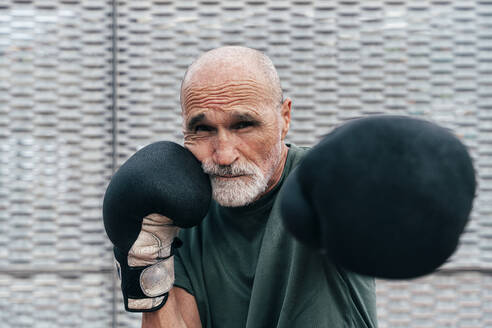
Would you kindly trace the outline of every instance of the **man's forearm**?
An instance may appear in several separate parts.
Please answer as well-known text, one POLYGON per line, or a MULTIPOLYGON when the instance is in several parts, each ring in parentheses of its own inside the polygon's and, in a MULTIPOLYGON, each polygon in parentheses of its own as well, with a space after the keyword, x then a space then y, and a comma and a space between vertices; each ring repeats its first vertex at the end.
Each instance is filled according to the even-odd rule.
POLYGON ((197 306, 194 297, 182 289, 174 287, 170 290, 168 298, 165 305, 160 310, 153 312, 144 312, 142 318, 142 328, 198 328, 202 326, 199 318, 197 306))

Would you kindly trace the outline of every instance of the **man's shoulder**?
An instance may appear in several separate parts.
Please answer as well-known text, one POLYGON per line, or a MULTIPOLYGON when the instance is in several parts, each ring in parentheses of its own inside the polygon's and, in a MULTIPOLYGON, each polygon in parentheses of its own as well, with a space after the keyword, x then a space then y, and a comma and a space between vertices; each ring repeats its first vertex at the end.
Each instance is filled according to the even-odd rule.
POLYGON ((296 153, 303 154, 304 154, 309 150, 312 148, 308 146, 300 146, 293 143, 286 143, 286 144, 289 148, 291 150, 296 153))
POLYGON ((287 170, 287 175, 289 174, 291 170, 295 168, 299 164, 310 149, 310 147, 300 146, 290 143, 285 144, 289 147, 289 152, 285 169, 287 170))

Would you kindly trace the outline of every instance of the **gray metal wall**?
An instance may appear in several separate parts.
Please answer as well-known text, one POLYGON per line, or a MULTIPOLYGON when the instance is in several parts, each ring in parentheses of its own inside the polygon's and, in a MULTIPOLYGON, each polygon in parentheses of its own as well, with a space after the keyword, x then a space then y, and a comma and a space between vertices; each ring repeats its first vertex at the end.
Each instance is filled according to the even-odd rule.
POLYGON ((470 148, 478 171, 479 189, 472 217, 458 251, 440 272, 417 280, 401 282, 378 281, 378 313, 381 327, 492 327, 492 1, 310 1, 306 0, 252 1, 189 1, 3 0, 0 4, 0 327, 139 327, 139 316, 125 313, 114 279, 112 254, 101 221, 102 196, 113 170, 141 146, 160 139, 181 141, 178 90, 181 77, 191 60, 205 50, 222 45, 245 45, 265 51, 277 65, 286 96, 293 98, 293 121, 289 141, 302 145, 313 145, 321 136, 346 119, 378 113, 408 114, 435 121, 454 130, 470 148))

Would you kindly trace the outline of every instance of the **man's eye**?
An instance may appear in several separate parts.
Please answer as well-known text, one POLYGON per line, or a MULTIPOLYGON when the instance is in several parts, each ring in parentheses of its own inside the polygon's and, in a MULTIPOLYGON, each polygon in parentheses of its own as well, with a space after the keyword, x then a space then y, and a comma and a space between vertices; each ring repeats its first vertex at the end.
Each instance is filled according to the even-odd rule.
POLYGON ((198 125, 194 128, 194 132, 199 132, 203 131, 207 132, 212 131, 212 128, 210 126, 204 125, 198 125))
POLYGON ((254 123, 253 122, 245 121, 243 122, 239 122, 233 125, 232 128, 235 129, 243 129, 254 125, 254 123))

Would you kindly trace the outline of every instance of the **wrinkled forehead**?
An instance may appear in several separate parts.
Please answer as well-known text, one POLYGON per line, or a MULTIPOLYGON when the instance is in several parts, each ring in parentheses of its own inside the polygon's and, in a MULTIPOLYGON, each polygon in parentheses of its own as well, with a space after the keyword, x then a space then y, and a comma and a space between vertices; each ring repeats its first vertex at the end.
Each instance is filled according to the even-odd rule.
POLYGON ((183 116, 187 116, 191 113, 209 109, 226 111, 235 110, 240 110, 245 111, 252 110, 260 112, 269 109, 272 105, 272 96, 270 88, 264 83, 254 79, 238 79, 217 83, 191 83, 184 87, 182 91, 181 100, 182 112, 183 116))
POLYGON ((197 101, 204 97, 207 101, 213 98, 216 102, 221 98, 224 100, 230 98, 242 98, 249 97, 256 98, 260 101, 267 100, 273 96, 274 90, 272 83, 265 72, 257 62, 253 60, 246 60, 239 58, 221 58, 217 59, 208 59, 192 65, 189 69, 183 81, 181 92, 181 101, 182 109, 185 113, 190 105, 195 105, 197 101))

